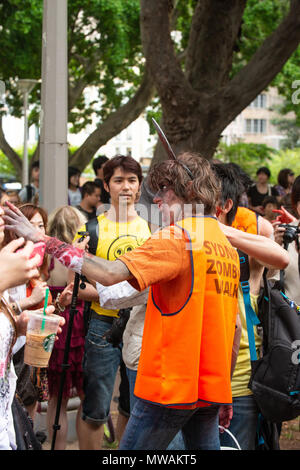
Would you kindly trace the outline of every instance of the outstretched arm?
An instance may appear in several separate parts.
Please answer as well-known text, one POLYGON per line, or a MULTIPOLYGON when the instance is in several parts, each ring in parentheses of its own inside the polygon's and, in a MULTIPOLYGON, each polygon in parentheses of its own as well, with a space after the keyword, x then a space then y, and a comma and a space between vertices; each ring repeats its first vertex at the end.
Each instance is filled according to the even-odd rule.
POLYGON ((109 261, 92 255, 77 247, 65 243, 55 238, 44 235, 36 230, 18 208, 8 202, 5 208, 5 214, 3 217, 6 223, 6 228, 25 238, 34 242, 43 241, 46 245, 46 252, 54 257, 66 267, 74 271, 79 274, 83 274, 88 278, 96 281, 104 285, 110 285, 132 278, 131 274, 125 264, 118 260, 114 261, 109 261))
POLYGON ((258 235, 247 233, 229 226, 224 225, 219 222, 220 227, 233 246, 259 261, 263 265, 278 269, 285 269, 289 263, 289 256, 286 250, 279 246, 276 242, 265 236, 258 235))

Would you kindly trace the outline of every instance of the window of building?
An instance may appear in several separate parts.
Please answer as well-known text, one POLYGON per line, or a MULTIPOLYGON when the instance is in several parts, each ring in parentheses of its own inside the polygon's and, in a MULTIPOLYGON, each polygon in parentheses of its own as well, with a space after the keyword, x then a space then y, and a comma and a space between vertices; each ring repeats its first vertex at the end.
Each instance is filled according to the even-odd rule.
POLYGON ((250 133, 261 134, 266 132, 266 119, 246 119, 245 122, 245 131, 246 133, 250 133))
POLYGON ((267 98, 266 94, 259 94, 255 99, 250 105, 250 107, 255 108, 266 108, 267 106, 267 98))

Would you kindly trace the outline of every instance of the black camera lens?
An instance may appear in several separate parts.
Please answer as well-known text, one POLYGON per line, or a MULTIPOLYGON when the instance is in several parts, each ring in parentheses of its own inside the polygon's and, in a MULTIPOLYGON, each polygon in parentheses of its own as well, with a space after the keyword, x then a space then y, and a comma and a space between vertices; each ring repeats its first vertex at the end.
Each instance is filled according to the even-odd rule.
POLYGON ((294 226, 286 224, 281 224, 278 226, 286 228, 285 229, 285 231, 283 235, 283 240, 285 244, 288 244, 295 240, 296 240, 297 237, 299 232, 298 226, 294 226))

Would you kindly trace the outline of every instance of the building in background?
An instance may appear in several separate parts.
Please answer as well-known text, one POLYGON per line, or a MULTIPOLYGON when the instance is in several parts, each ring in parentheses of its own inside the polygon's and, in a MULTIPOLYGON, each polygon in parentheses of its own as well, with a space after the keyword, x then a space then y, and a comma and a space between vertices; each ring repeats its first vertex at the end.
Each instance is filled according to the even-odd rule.
POLYGON ((270 147, 279 150, 281 147, 281 141, 286 137, 270 122, 276 117, 278 117, 278 113, 275 108, 283 102, 283 98, 279 96, 276 88, 270 88, 269 90, 258 95, 253 102, 240 113, 225 129, 222 134, 222 141, 229 145, 239 142, 262 144, 265 144, 270 147))

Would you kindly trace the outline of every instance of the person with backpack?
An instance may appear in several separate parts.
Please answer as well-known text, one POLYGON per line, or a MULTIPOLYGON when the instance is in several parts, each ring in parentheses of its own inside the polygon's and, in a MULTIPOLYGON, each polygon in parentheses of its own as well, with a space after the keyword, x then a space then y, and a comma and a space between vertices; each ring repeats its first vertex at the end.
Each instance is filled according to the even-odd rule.
POLYGON ((39 165, 39 161, 36 161, 32 163, 31 168, 31 183, 23 187, 19 193, 19 197, 21 201, 21 202, 28 203, 33 202, 37 203, 38 198, 39 194, 39 174, 40 170, 39 165))
POLYGON ((300 292, 299 285, 300 281, 299 266, 299 234, 296 228, 299 226, 300 212, 300 176, 297 176, 293 184, 291 192, 291 199, 294 212, 299 217, 297 218, 283 207, 281 209, 274 211, 278 216, 276 220, 273 222, 274 232, 274 238, 277 243, 282 246, 285 246, 290 256, 290 263, 284 271, 284 287, 287 297, 294 300, 300 306, 300 292))
MULTIPOLYGON (((245 306, 243 292, 240 284, 238 294, 238 309, 242 327, 240 346, 232 381, 233 407, 233 416, 228 429, 237 438, 242 450, 254 450, 258 423, 259 410, 252 393, 248 386, 251 374, 251 365, 245 306)), ((219 208, 218 219, 227 226, 234 226, 240 197, 243 192, 243 184, 234 168, 228 164, 220 163, 212 166, 221 183, 221 201, 219 208)), ((258 299, 263 272, 266 264, 276 269, 280 269, 285 258, 283 250, 278 250, 272 243, 273 249, 269 250, 265 247, 265 254, 257 252, 249 257, 250 276, 249 281, 250 287, 249 300, 254 311, 258 313, 258 299)), ((265 237, 266 242, 272 237, 273 229, 271 224, 265 219, 247 208, 243 208, 243 222, 240 215, 238 226, 242 233, 256 234, 265 237)), ((263 341, 255 327, 255 346, 258 355, 263 341)), ((221 446, 228 446, 232 444, 231 437, 225 433, 221 434, 221 446)))

